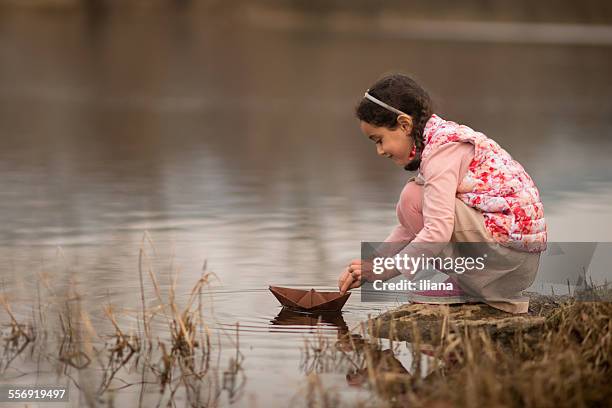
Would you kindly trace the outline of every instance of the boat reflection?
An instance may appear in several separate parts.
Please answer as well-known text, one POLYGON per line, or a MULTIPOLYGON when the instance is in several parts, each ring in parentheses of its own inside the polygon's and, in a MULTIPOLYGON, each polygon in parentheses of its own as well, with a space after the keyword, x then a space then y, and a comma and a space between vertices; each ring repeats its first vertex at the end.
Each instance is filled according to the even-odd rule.
POLYGON ((308 326, 312 328, 316 328, 322 325, 332 326, 338 329, 338 335, 348 333, 349 329, 343 317, 341 312, 326 312, 310 313, 293 311, 285 307, 283 307, 279 313, 274 319, 270 321, 273 326, 298 326, 294 329, 301 330, 304 326, 308 326))

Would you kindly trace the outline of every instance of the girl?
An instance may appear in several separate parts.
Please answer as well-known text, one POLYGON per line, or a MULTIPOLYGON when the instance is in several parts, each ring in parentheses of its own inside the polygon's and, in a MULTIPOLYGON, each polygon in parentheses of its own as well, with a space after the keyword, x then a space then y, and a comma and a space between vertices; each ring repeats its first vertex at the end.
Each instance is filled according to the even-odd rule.
MULTIPOLYGON (((487 248, 490 258, 497 261, 488 263, 486 268, 458 274, 451 274, 446 283, 455 283, 452 290, 432 291, 419 293, 432 303, 463 303, 470 299, 477 298, 496 308, 513 313, 525 313, 528 309, 528 299, 521 296, 521 292, 532 284, 538 268, 540 254, 546 247, 547 234, 542 204, 535 184, 520 164, 494 141, 466 126, 448 121, 433 113, 431 100, 426 91, 407 75, 394 74, 381 79, 368 90, 355 110, 363 134, 375 143, 379 155, 390 159, 408 171, 418 171, 417 176, 409 180, 401 193, 396 210, 399 223, 384 242, 402 242, 402 252, 411 256, 419 256, 426 245, 453 242, 470 242, 491 243, 487 248)), ((340 292, 361 286, 363 280, 373 281, 363 261, 357 260, 351 262, 339 277, 340 292)), ((384 280, 400 274, 394 270, 385 271, 384 280)))

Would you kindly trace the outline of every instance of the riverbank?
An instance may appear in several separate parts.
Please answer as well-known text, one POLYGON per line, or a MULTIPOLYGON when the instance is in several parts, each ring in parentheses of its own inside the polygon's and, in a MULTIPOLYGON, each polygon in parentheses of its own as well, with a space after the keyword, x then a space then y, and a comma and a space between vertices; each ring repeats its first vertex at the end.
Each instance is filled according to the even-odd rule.
MULTIPOLYGON (((498 406, 514 407, 603 406, 612 398, 612 390, 608 384, 612 363, 612 302, 581 302, 574 298, 531 294, 531 308, 527 315, 511 315, 483 305, 443 306, 416 304, 406 305, 382 314, 368 322, 368 334, 398 341, 408 341, 412 344, 415 357, 425 355, 430 357, 426 375, 421 377, 386 369, 376 371, 369 376, 379 394, 386 397, 392 407, 409 403, 413 406, 457 407, 498 406)), ((413 373, 422 364, 422 359, 414 358, 413 373)))
POLYGON ((452 324, 459 330, 468 328, 486 330, 489 335, 496 339, 504 339, 512 335, 518 330, 526 331, 541 330, 548 318, 571 299, 566 296, 549 296, 536 293, 527 293, 530 300, 529 313, 518 315, 504 312, 484 304, 450 305, 406 304, 386 312, 367 323, 371 333, 377 337, 388 338, 401 341, 412 341, 415 335, 415 328, 422 341, 438 343, 445 325, 452 324))

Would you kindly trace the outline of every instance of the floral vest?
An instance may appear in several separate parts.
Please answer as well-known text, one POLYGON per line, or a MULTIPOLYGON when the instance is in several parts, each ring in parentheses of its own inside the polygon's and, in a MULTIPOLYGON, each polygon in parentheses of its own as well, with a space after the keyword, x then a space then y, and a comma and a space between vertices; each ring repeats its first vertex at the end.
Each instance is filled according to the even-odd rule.
POLYGON ((424 148, 422 155, 422 162, 437 148, 449 142, 469 142, 475 146, 475 155, 464 178, 460 181, 457 191, 457 197, 470 206, 482 212, 485 220, 485 226, 497 243, 526 252, 540 252, 546 249, 547 229, 542 204, 537 187, 522 166, 494 141, 466 126, 445 120, 434 114, 427 122, 424 132, 424 148))

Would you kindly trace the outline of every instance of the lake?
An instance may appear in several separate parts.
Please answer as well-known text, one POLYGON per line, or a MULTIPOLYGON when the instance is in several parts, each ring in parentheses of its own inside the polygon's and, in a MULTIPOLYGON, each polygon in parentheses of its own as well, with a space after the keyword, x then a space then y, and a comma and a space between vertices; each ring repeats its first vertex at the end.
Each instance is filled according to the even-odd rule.
MULTIPOLYGON (((340 319, 322 322, 283 320, 277 300, 266 290, 270 284, 333 290, 344 266, 359 255, 361 241, 382 241, 395 223, 395 203, 409 174, 376 155, 374 145, 360 134, 353 110, 366 88, 385 72, 400 71, 415 75, 431 93, 440 116, 469 125, 494 139, 524 165, 539 187, 545 207, 550 241, 612 241, 612 81, 612 55, 609 44, 459 40, 437 36, 381 34, 369 27, 344 32, 310 25, 270 27, 264 24, 240 24, 184 15, 146 15, 135 18, 112 18, 97 24, 71 13, 1 16, 0 21, 0 214, 0 278, 17 316, 25 318, 36 304, 40 273, 49 274, 49 284, 61 294, 76 286, 95 327, 103 328, 100 306, 107 301, 135 311, 140 305, 139 250, 145 248, 166 291, 169 271, 177 271, 176 301, 183 301, 201 274, 203 264, 218 277, 210 285, 209 325, 222 344, 231 347, 238 322, 246 381, 238 404, 255 407, 282 404, 297 394, 306 374, 302 366, 304 339, 320 334, 334 339, 338 330, 354 329, 369 315, 391 308, 393 303, 361 303, 358 290, 349 300, 340 319)), ((55 376, 22 360, 19 367, 29 375, 18 379, 25 384, 55 376)), ((329 376, 330 384, 346 385, 343 373, 329 376)), ((147 299, 155 304, 154 290, 147 285, 147 299)), ((127 403, 135 396, 128 391, 121 398, 127 403)), ((346 394, 360 394, 360 389, 347 389, 346 394)))

